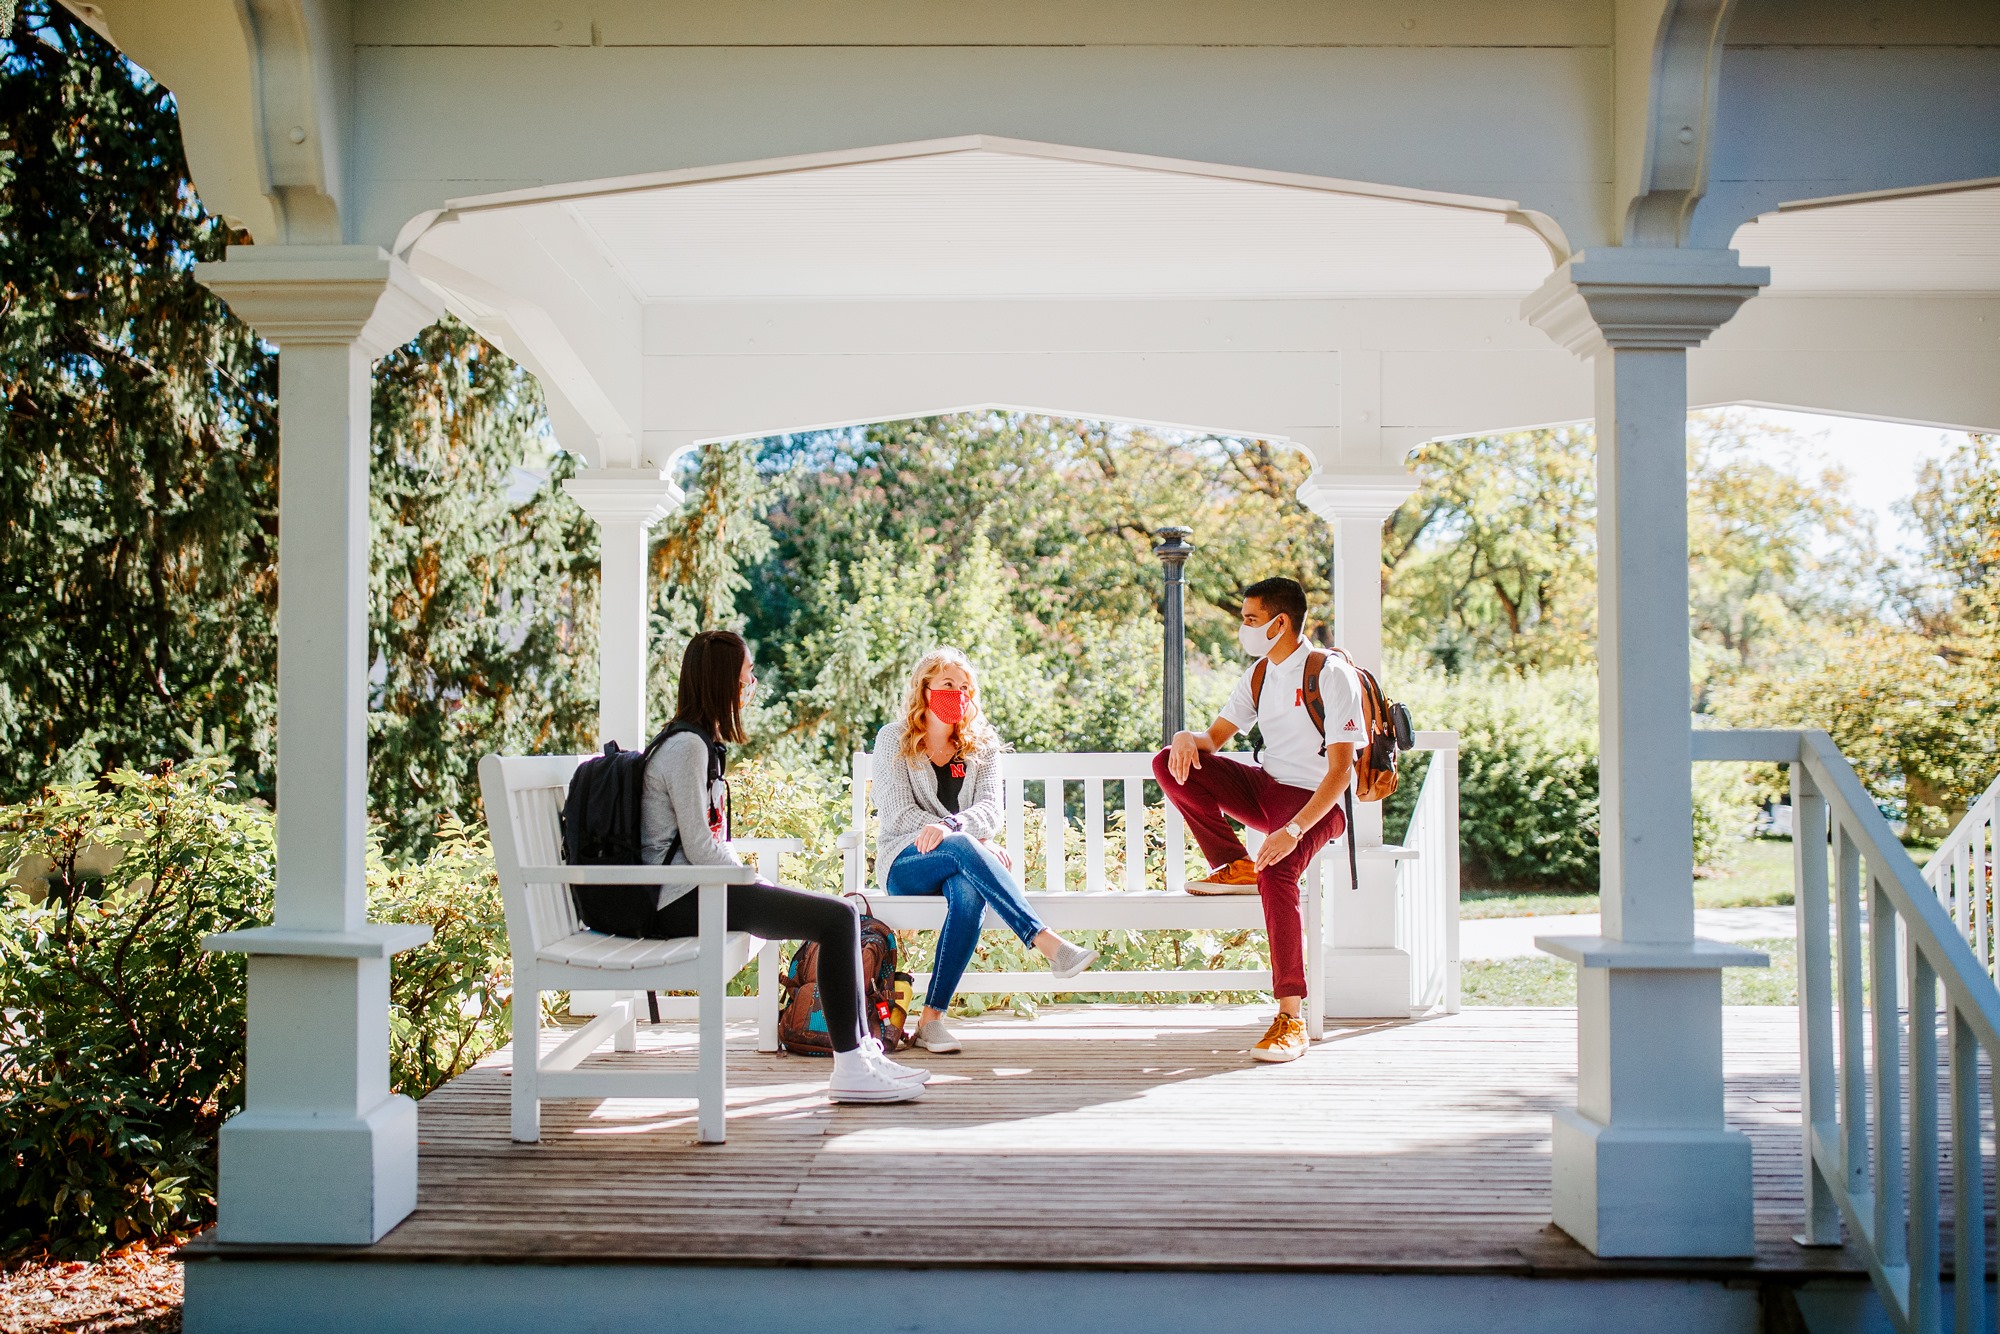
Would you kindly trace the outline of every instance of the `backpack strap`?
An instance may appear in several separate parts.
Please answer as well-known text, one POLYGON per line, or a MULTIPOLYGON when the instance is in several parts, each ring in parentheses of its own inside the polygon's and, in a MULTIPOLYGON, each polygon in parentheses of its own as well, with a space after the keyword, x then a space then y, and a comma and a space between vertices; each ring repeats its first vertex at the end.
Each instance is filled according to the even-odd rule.
MULTIPOLYGON (((730 800, 730 790, 723 776, 726 771, 726 749, 702 728, 692 723, 675 721, 656 735, 646 748, 642 768, 649 766, 655 752, 673 735, 687 733, 701 737, 707 748, 707 797, 709 804, 707 814, 712 822, 716 813, 711 790, 718 781, 724 785, 724 805, 722 813, 726 831, 733 833, 733 813, 730 800)), ((677 827, 667 847, 663 865, 672 865, 682 848, 682 839, 677 827)))
POLYGON ((1350 867, 1350 883, 1353 890, 1358 891, 1358 856, 1356 848, 1354 821, 1354 787, 1351 779, 1343 794, 1346 823, 1343 836, 1348 848, 1350 867))
POLYGON ((1321 673, 1328 659, 1327 652, 1315 649, 1310 651, 1304 666, 1302 686, 1303 702, 1309 717, 1322 738, 1319 753, 1321 757, 1325 756, 1327 747, 1326 726, 1326 712, 1321 687, 1321 673))
POLYGON ((1267 658, 1260 657, 1253 666, 1250 679, 1253 713, 1260 707, 1261 693, 1269 664, 1267 658))

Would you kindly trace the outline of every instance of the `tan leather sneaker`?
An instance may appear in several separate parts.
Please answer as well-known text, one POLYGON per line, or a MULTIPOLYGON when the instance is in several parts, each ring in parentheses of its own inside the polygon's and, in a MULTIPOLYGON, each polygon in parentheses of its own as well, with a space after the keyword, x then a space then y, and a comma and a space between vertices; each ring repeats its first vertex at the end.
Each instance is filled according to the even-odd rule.
POLYGON ((1252 861, 1247 858, 1239 858, 1213 871, 1207 878, 1187 884, 1187 892, 1199 895, 1253 894, 1257 892, 1257 875, 1252 861))
POLYGON ((1274 1020, 1264 1037, 1253 1046, 1251 1054, 1256 1061, 1271 1063, 1289 1062, 1305 1054, 1310 1044, 1303 1022, 1298 1017, 1281 1013, 1274 1020))

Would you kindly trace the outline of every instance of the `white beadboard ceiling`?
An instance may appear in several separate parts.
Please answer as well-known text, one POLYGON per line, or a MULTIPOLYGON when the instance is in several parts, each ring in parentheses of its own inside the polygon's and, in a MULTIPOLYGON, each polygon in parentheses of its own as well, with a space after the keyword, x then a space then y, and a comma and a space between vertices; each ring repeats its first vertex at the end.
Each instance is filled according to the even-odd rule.
POLYGON ((1786 209, 1760 217, 1736 232, 1735 244, 1746 264, 1771 266, 1773 291, 1814 292, 2000 292, 2000 185, 1942 193, 1890 197, 1786 209))
POLYGON ((1495 212, 1099 163, 971 150, 669 186, 572 200, 565 205, 644 300, 1088 297, 1278 297, 1413 294, 1526 294, 1553 268, 1547 248, 1535 234, 1495 212))

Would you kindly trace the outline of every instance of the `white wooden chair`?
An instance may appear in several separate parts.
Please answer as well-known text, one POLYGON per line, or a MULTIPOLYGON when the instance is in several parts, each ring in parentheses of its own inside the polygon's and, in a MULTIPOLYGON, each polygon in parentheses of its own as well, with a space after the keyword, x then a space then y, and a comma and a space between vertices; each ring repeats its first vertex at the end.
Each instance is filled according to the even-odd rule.
MULTIPOLYGON (((723 930, 727 887, 754 882, 758 871, 749 867, 635 866, 568 867, 561 864, 560 812, 570 778, 583 757, 488 757, 481 760, 480 777, 504 903, 513 967, 512 1139, 523 1143, 539 1140, 539 1102, 556 1098, 696 1098, 699 1141, 720 1144, 725 1138, 725 998, 727 984, 762 943, 747 934, 723 930), (570 896, 570 884, 629 885, 635 894, 663 884, 694 885, 698 900, 699 936, 673 940, 639 940, 605 935, 581 927, 570 896), (578 1069, 584 1059, 610 1037, 617 1051, 636 1051, 638 1010, 645 990, 697 990, 699 1058, 695 1074, 619 1069, 578 1069), (604 1009, 545 1055, 540 1054, 540 997, 543 992, 608 987, 618 993, 604 1009)), ((776 947, 766 945, 760 970, 760 1029, 769 1015, 768 1041, 775 1037, 776 947)))
MULTIPOLYGON (((1004 844, 1020 864, 1027 818, 1026 783, 1040 781, 1044 787, 1039 812, 1046 854, 1044 884, 1024 896, 1051 930, 1264 929, 1261 898, 1255 894, 1212 896, 1187 894, 1184 821, 1171 802, 1150 809, 1144 802, 1145 783, 1153 778, 1151 752, 1135 753, 1008 753, 1002 761, 1005 814, 1004 844), (1062 794, 1073 781, 1083 785, 1084 884, 1071 887, 1064 855, 1069 833, 1062 794), (1123 875, 1116 885, 1106 875, 1106 785, 1120 793, 1125 814, 1123 875), (1164 885, 1149 887, 1143 862, 1147 820, 1163 821, 1166 851, 1164 885)), ((1093 970, 1057 985, 1043 972, 966 973, 960 991, 1025 992, 1269 990, 1272 977, 1268 969, 1093 970)), ((851 827, 840 838, 847 889, 867 892, 872 914, 894 929, 936 931, 942 924, 946 907, 941 896, 891 897, 877 890, 869 874, 871 754, 857 751, 853 760, 851 827)), ((1338 854, 1338 879, 1346 883, 1345 844, 1333 839, 1315 858, 1300 881, 1308 990, 1305 1019, 1311 1039, 1318 1040, 1324 1032, 1323 897, 1338 854)), ((1254 850, 1258 836, 1250 832, 1246 840, 1254 850)))

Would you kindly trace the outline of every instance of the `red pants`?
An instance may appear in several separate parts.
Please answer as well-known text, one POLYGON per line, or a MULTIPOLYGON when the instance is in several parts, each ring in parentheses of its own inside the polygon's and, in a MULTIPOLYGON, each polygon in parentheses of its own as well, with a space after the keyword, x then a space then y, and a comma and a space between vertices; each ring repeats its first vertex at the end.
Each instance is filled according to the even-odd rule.
MULTIPOLYGON (((1162 750, 1154 757, 1153 770, 1166 796, 1182 813, 1211 867, 1219 868, 1249 855, 1229 818, 1269 835, 1289 823, 1314 795, 1309 790, 1279 784, 1259 768, 1214 754, 1202 755, 1202 767, 1190 770, 1185 784, 1174 781, 1168 766, 1169 750, 1162 750)), ((1257 873, 1257 884, 1266 922, 1275 997, 1305 997, 1306 985, 1299 880, 1313 857, 1345 828, 1344 813, 1337 807, 1307 830, 1289 855, 1257 873)))

